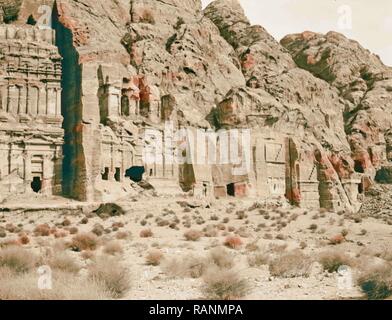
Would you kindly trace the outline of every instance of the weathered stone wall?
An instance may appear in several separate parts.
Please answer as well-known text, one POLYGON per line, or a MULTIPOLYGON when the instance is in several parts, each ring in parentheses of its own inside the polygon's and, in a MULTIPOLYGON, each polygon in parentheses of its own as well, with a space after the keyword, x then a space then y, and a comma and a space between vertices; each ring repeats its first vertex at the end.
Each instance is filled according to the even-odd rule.
POLYGON ((39 30, 35 28, 26 26, 0 25, 0 154, 0 189, 3 194, 26 193, 37 191, 47 194, 62 194, 61 181, 62 147, 64 134, 61 126, 63 119, 61 113, 61 77, 62 73, 61 58, 54 44, 55 35, 53 30, 39 30))

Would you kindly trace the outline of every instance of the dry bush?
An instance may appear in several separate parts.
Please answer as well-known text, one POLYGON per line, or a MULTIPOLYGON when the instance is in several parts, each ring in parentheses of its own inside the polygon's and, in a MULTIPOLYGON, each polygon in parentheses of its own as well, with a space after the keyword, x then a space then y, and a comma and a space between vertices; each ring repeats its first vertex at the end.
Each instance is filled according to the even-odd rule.
POLYGON ((69 228, 69 233, 72 235, 74 235, 78 233, 79 231, 77 227, 73 227, 69 228))
POLYGON ((151 11, 146 9, 147 10, 144 10, 140 18, 140 22, 144 23, 155 24, 155 20, 153 15, 151 11))
POLYGON ((26 244, 30 243, 30 241, 29 237, 25 234, 21 235, 20 235, 18 240, 22 245, 26 245, 26 244))
POLYGON ((92 233, 80 233, 82 234, 75 235, 72 239, 72 241, 70 245, 71 249, 75 251, 82 251, 86 250, 93 251, 97 249, 98 245, 98 239, 96 235, 92 233))
POLYGON ((246 211, 240 210, 242 211, 238 211, 236 212, 237 218, 237 219, 242 220, 247 218, 248 217, 246 213, 244 212, 246 211))
POLYGON ((152 233, 151 229, 143 229, 142 231, 141 229, 140 236, 142 238, 146 238, 154 236, 153 235, 153 231, 152 233))
POLYGON ((228 269, 233 267, 234 265, 234 257, 223 247, 217 247, 212 249, 211 249, 207 258, 208 264, 213 264, 219 267, 220 268, 226 268, 228 269))
POLYGON ((57 231, 54 233, 54 237, 57 239, 62 238, 64 238, 68 236, 68 232, 67 232, 63 230, 59 231, 57 231))
POLYGON ((202 291, 206 299, 215 300, 231 300, 238 299, 242 298, 248 294, 250 290, 249 284, 247 280, 242 278, 237 271, 230 269, 219 269, 216 267, 210 267, 203 278, 204 282, 203 286, 202 291))
POLYGON ((20 273, 27 272, 32 269, 37 261, 37 258, 30 252, 20 247, 16 246, 10 246, 0 250, 0 267, 4 267, 9 268, 12 272, 20 273))
POLYGON ((106 300, 110 298, 110 295, 99 284, 80 277, 78 277, 71 273, 63 272, 54 272, 53 277, 52 290, 42 290, 37 287, 37 274, 35 270, 30 272, 16 275, 10 271, 0 267, 0 300, 106 300))
POLYGON ((47 224, 41 224, 37 226, 36 226, 33 232, 35 236, 49 236, 51 232, 51 229, 49 225, 47 224))
POLYGON ((339 234, 334 236, 329 239, 329 243, 332 245, 337 245, 343 243, 345 241, 345 237, 341 234, 339 234))
POLYGON ((392 248, 390 247, 386 247, 382 249, 381 250, 379 257, 387 261, 392 262, 392 248))
POLYGON ((247 259, 248 263, 250 267, 259 267, 263 265, 268 265, 270 260, 270 255, 266 252, 258 251, 248 256, 247 259))
POLYGON ((125 240, 129 238, 131 237, 129 236, 131 236, 129 232, 123 231, 118 231, 115 236, 117 238, 115 239, 121 240, 125 240))
POLYGON ((130 288, 130 279, 128 270, 124 267, 114 258, 100 257, 93 264, 89 266, 89 278, 95 282, 103 286, 110 295, 114 298, 121 298, 130 288))
POLYGON ((71 225, 71 221, 70 220, 66 218, 66 219, 63 220, 61 224, 66 227, 66 226, 70 226, 71 225))
POLYGON ((98 236, 98 237, 103 235, 105 231, 104 227, 100 224, 96 223, 91 231, 93 233, 97 236, 98 236))
POLYGON ((293 251, 282 254, 276 258, 269 261, 269 269, 270 273, 274 276, 286 278, 301 277, 305 277, 309 276, 311 265, 311 259, 299 250, 293 250, 293 251))
POLYGON ((390 298, 392 295, 392 264, 383 264, 385 265, 374 267, 366 271, 358 278, 358 284, 369 300, 380 300, 390 298))
POLYGON ((181 258, 177 258, 165 259, 161 264, 162 271, 170 277, 177 278, 184 278, 188 277, 193 278, 200 278, 203 274, 205 270, 206 266, 206 262, 205 258, 197 256, 192 255, 188 255, 181 258))
POLYGON ((201 231, 195 230, 189 230, 184 233, 185 240, 186 239, 188 241, 197 241, 202 237, 203 233, 201 231))
POLYGON ((93 251, 85 250, 87 251, 83 251, 81 254, 81 257, 85 260, 92 260, 95 256, 94 252, 93 251))
POLYGON ((111 255, 121 254, 123 253, 123 249, 121 245, 118 241, 111 241, 106 244, 105 245, 103 249, 104 253, 111 255))
POLYGON ((161 262, 164 256, 162 252, 159 250, 151 250, 147 255, 145 259, 147 265, 157 266, 160 265, 161 262))
POLYGON ((332 251, 327 251, 320 254, 319 259, 319 261, 325 270, 331 273, 338 271, 339 267, 344 266, 353 266, 354 263, 352 258, 346 254, 341 252, 330 250, 332 251))
POLYGON ((208 226, 203 229, 204 235, 204 236, 209 238, 213 238, 218 236, 218 232, 215 227, 216 226, 210 225, 208 226))
POLYGON ((225 239, 224 244, 225 246, 230 248, 233 249, 239 249, 242 245, 243 243, 240 237, 236 236, 229 236, 225 239))
POLYGON ((51 257, 48 259, 47 263, 51 268, 59 270, 66 272, 77 274, 81 269, 81 267, 75 260, 75 259, 68 254, 64 252, 60 252, 55 254, 51 257))

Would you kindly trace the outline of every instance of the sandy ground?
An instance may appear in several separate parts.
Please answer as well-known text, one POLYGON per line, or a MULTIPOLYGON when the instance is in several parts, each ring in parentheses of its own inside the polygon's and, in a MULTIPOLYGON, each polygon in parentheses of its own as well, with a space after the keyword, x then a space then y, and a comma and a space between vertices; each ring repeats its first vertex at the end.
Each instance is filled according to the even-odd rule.
MULTIPOLYGON (((42 199, 38 196, 29 206, 31 210, 26 210, 26 204, 15 202, 6 203, 13 211, 3 210, 0 214, 0 226, 4 228, 10 224, 19 227, 17 231, 26 233, 31 242, 23 246, 39 252, 56 242, 69 241, 73 236, 67 231, 71 227, 76 227, 79 233, 91 231, 96 224, 101 224, 106 231, 99 237, 102 244, 115 239, 117 231, 126 231, 132 235, 126 240, 118 240, 124 252, 116 256, 130 270, 132 285, 131 289, 123 299, 199 299, 203 297, 202 290, 203 280, 170 276, 159 266, 147 266, 145 258, 149 250, 159 249, 164 255, 163 262, 174 258, 183 259, 190 255, 202 257, 207 255, 211 248, 222 246, 229 235, 238 235, 243 243, 238 249, 226 249, 232 256, 239 274, 250 283, 251 291, 244 299, 337 299, 362 297, 359 288, 354 286, 351 290, 339 289, 337 273, 329 273, 322 270, 320 263, 312 262, 310 276, 286 278, 271 276, 268 265, 251 267, 248 262, 248 257, 258 251, 269 250, 275 255, 297 249, 317 261, 318 254, 332 250, 346 253, 360 262, 374 259, 375 253, 390 248, 392 241, 392 226, 381 219, 353 216, 342 213, 312 211, 295 208, 266 208, 252 200, 228 199, 209 202, 183 199, 157 198, 144 199, 140 201, 124 201, 119 203, 126 213, 120 216, 108 217, 103 219, 91 212, 97 205, 85 205, 72 201, 60 204, 59 199, 42 199), (57 240, 53 235, 46 237, 34 236, 33 231, 36 225, 45 223, 65 232, 57 240), (210 237, 203 236, 197 241, 187 241, 184 237, 184 232, 190 229, 201 231, 209 225, 216 226, 208 228, 217 230, 217 234, 210 237), (345 237, 341 244, 332 245, 330 239, 343 233, 345 237), (151 229, 153 236, 148 238, 140 238, 140 232, 147 228, 151 229), (66 217, 70 222, 70 226, 61 226, 66 217), (81 220, 87 216, 88 224, 82 224, 81 220), (113 228, 113 223, 120 223, 120 228, 113 228)), ((16 233, 6 232, 6 236, 0 239, 3 242, 19 238, 16 233)), ((75 258, 86 264, 79 252, 70 252, 75 258)), ((102 250, 101 246, 94 254, 99 255, 102 250)), ((353 277, 357 276, 354 268, 353 277)))

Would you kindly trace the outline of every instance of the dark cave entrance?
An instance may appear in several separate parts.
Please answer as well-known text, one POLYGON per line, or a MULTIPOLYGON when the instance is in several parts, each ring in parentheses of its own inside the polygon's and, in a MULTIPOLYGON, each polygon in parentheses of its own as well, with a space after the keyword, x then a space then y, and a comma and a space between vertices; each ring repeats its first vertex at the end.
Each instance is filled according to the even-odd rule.
POLYGON ((235 197, 235 184, 233 183, 231 183, 226 186, 228 196, 235 197))
POLYGON ((102 180, 106 180, 105 181, 109 180, 109 169, 110 168, 106 167, 105 166, 104 171, 102 174, 102 180))
POLYGON ((32 190, 36 193, 39 193, 41 191, 42 187, 42 183, 41 178, 36 176, 37 177, 33 177, 33 181, 31 182, 31 186, 32 190))
POLYGON ((142 166, 134 166, 126 170, 126 172, 125 177, 129 177, 130 179, 131 180, 135 182, 141 182, 143 178, 143 174, 145 173, 145 168, 142 166))
POLYGON ((115 176, 114 174, 115 181, 120 182, 121 182, 121 168, 117 167, 115 169, 115 176))
POLYGON ((354 168, 355 172, 360 173, 364 173, 364 169, 361 161, 355 160, 354 168))

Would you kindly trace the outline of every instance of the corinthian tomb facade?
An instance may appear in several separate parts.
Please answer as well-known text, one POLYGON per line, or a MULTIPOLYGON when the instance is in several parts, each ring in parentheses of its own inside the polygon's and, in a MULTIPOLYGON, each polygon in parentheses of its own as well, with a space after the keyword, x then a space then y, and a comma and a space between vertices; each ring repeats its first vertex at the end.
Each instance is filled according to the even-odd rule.
POLYGON ((29 26, 20 27, 3 24, 0 28, 0 190, 2 194, 17 193, 40 192, 44 194, 61 194, 61 188, 63 131, 62 127, 61 102, 61 58, 54 43, 55 35, 53 30, 42 30, 29 26))

